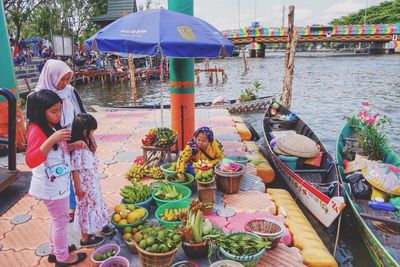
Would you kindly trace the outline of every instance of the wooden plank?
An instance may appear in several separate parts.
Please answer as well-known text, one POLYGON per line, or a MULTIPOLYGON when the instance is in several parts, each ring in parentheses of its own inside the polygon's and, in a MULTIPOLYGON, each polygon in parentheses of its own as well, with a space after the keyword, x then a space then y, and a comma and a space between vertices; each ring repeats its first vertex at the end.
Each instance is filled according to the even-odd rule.
POLYGON ((372 214, 361 212, 360 211, 360 216, 362 216, 364 218, 373 220, 387 223, 396 224, 400 224, 400 220, 398 219, 392 219, 391 217, 387 216, 383 216, 372 214))
POLYGON ((9 187, 12 183, 16 181, 18 172, 14 173, 8 173, 6 168, 0 168, 0 192, 4 190, 9 187))

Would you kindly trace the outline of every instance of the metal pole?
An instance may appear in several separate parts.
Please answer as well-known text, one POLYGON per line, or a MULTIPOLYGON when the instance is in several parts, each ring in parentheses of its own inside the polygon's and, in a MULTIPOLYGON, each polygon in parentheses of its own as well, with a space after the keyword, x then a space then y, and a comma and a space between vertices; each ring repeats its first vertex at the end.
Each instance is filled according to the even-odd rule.
POLYGON ((0 138, 0 143, 8 143, 8 172, 16 172, 16 117, 17 115, 16 110, 17 106, 16 105, 16 98, 13 93, 9 90, 4 88, 0 88, 0 94, 6 98, 8 102, 8 138, 0 138))
POLYGON ((164 76, 163 65, 163 60, 164 58, 161 52, 160 53, 160 76, 161 94, 160 106, 161 116, 161 127, 164 127, 164 115, 163 117, 164 111, 163 92, 163 80, 164 76))
POLYGON ((238 22, 239 28, 240 29, 241 28, 240 23, 240 0, 238 0, 238 20, 239 24, 238 22))

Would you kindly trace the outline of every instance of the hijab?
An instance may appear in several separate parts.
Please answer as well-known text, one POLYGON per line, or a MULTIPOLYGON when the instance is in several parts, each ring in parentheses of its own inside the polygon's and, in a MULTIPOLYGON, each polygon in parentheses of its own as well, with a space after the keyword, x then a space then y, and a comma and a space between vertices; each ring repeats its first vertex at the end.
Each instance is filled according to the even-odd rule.
POLYGON ((51 90, 59 95, 63 102, 62 105, 62 114, 60 123, 62 127, 67 127, 71 126, 74 118, 80 112, 80 108, 78 104, 75 100, 74 92, 74 88, 68 83, 65 88, 59 91, 56 87, 59 82, 66 74, 71 73, 73 74, 73 71, 63 61, 57 60, 49 59, 45 64, 39 77, 38 82, 36 86, 35 91, 39 91, 45 89, 51 90))

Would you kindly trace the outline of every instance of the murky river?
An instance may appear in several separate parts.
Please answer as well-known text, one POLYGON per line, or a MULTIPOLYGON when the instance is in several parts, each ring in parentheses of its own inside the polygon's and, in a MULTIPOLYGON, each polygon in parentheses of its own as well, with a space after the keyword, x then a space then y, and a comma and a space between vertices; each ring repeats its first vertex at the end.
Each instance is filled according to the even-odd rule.
MULTIPOLYGON (((293 86, 293 97, 291 109, 304 119, 316 133, 331 153, 335 153, 335 140, 344 122, 343 117, 348 116, 359 110, 363 101, 368 101, 374 113, 386 114, 392 119, 392 123, 384 128, 388 139, 396 151, 400 154, 400 55, 366 55, 360 56, 351 54, 329 53, 297 53, 295 63, 293 86)), ((219 83, 209 84, 204 74, 200 79, 200 83, 196 85, 196 102, 210 101, 219 96, 224 96, 228 99, 236 99, 242 90, 250 86, 254 80, 259 80, 262 84, 259 94, 263 96, 280 94, 282 89, 283 71, 283 53, 272 53, 263 58, 248 58, 249 71, 245 76, 243 72, 244 68, 242 58, 233 58, 210 60, 210 67, 224 68, 228 76, 228 80, 223 84, 219 75, 219 83)), ((347 209, 342 217, 339 243, 336 258, 341 266, 370 266, 371 262, 355 224, 355 219, 347 209)), ((98 83, 77 87, 86 107, 92 104, 106 106, 124 106, 131 105, 131 92, 128 86, 114 84, 103 87, 98 83)), ((139 103, 152 105, 160 103, 160 85, 159 81, 153 81, 150 86, 141 82, 139 92, 139 103)), ((327 230, 316 221, 310 213, 308 217, 332 253, 336 236, 336 223, 327 230)), ((260 123, 263 113, 254 113, 244 116, 261 135, 262 129, 260 123)), ((169 91, 165 83, 164 94, 165 102, 169 102, 169 91)), ((196 63, 195 68, 204 68, 204 63, 196 63)))

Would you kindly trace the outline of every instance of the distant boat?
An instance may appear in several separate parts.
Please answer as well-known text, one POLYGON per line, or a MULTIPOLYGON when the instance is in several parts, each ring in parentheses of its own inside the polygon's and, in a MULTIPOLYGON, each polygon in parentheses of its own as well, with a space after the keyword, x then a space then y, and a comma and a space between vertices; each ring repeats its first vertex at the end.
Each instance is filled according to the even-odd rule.
POLYGON ((332 156, 325 148, 319 139, 305 122, 299 118, 295 121, 281 121, 286 126, 278 129, 272 125, 276 122, 271 112, 272 105, 280 107, 277 110, 280 114, 287 115, 292 112, 278 103, 272 103, 265 113, 263 123, 264 135, 266 143, 265 147, 262 151, 274 166, 284 180, 296 196, 324 226, 329 227, 345 207, 344 199, 340 194, 340 187, 336 164, 332 156), (319 145, 322 152, 322 158, 320 167, 315 167, 304 164, 302 167, 294 169, 289 168, 273 150, 270 144, 274 136, 280 134, 276 132, 285 130, 292 130, 313 140, 319 145))
MULTIPOLYGON (((394 226, 394 228, 399 229, 400 220, 391 216, 399 214, 396 212, 377 210, 370 208, 367 200, 357 199, 352 195, 350 185, 345 182, 345 178, 343 162, 344 159, 343 150, 347 141, 352 139, 353 129, 349 121, 341 131, 338 137, 336 145, 336 159, 338 163, 339 174, 344 190, 347 199, 354 214, 363 239, 376 266, 399 266, 400 258, 400 235, 398 234, 387 232, 375 226, 376 222, 382 222, 394 226)), ((391 148, 388 144, 384 144, 384 148, 387 154, 384 162, 400 168, 400 159, 391 148)))

